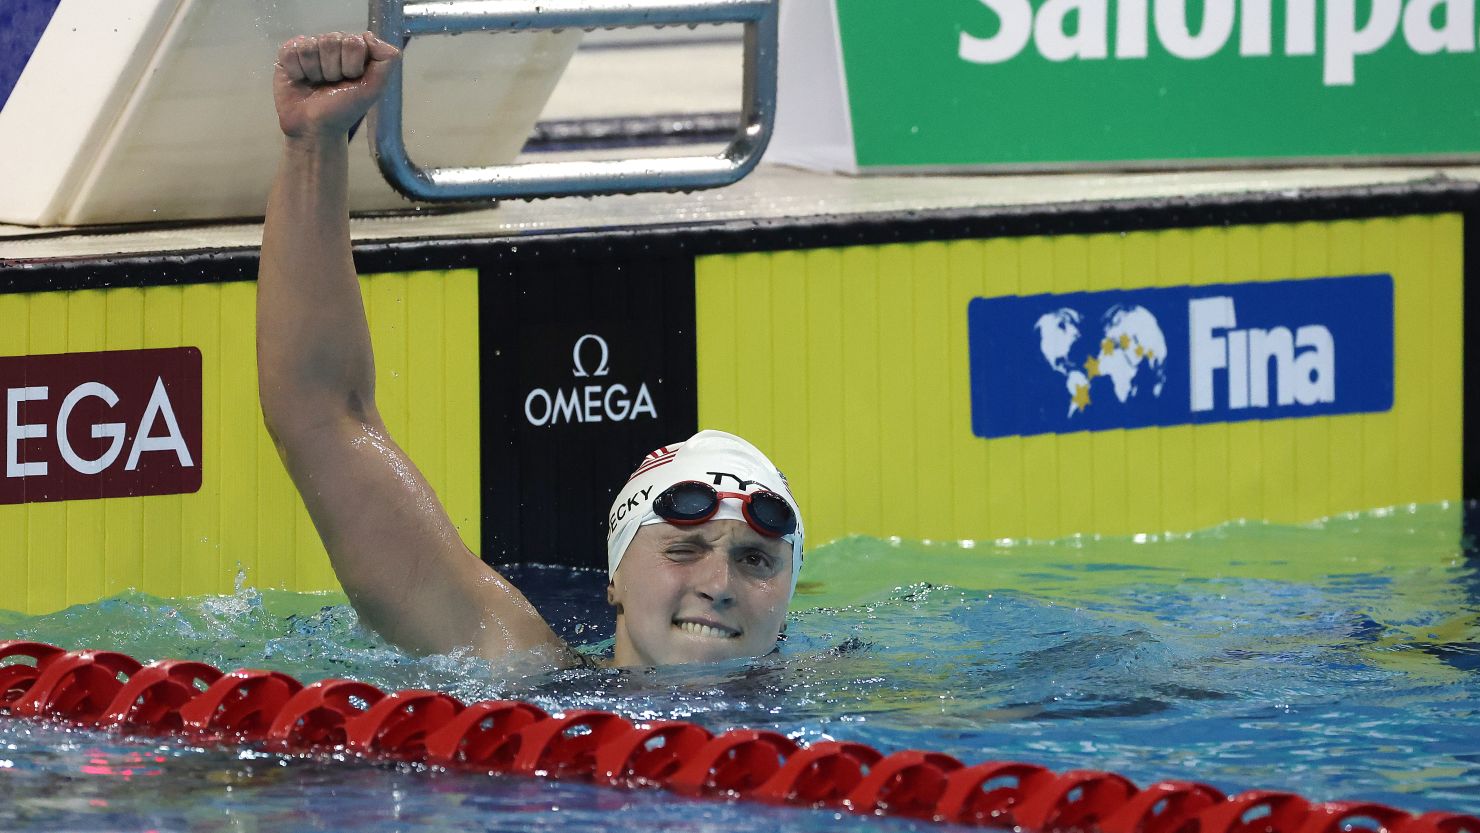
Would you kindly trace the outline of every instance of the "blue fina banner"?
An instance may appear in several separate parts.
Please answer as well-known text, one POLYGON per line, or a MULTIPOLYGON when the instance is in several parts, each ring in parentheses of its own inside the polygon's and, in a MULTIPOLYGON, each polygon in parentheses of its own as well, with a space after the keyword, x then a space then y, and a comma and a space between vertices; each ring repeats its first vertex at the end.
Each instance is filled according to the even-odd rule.
POLYGON ((1388 274, 972 299, 968 311, 973 434, 985 438, 1386 411, 1392 409, 1394 392, 1394 327, 1393 280, 1388 274))

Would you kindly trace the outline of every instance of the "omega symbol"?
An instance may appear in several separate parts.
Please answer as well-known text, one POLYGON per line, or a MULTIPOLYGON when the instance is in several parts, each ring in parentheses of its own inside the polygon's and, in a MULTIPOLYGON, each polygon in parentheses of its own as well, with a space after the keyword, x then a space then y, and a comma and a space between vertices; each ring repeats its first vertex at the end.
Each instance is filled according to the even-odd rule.
POLYGON ((577 339, 572 349, 573 369, 573 377, 584 378, 590 376, 600 377, 608 374, 609 347, 606 341, 598 335, 588 333, 577 339), (588 339, 596 342, 600 349, 598 365, 594 373, 588 373, 583 363, 581 355, 582 347, 588 339))

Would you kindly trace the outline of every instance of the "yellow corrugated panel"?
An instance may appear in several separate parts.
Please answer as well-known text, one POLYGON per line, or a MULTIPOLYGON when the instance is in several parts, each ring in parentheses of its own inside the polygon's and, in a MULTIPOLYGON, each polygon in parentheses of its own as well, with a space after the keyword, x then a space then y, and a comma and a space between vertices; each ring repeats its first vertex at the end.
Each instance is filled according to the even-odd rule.
POLYGON ((1363 508, 1457 499, 1460 493, 1462 236, 1459 216, 1442 216, 845 248, 795 253, 703 257, 697 263, 699 422, 750 436, 793 476, 815 541, 856 533, 942 539, 1049 538, 1079 533, 1124 534, 1200 528, 1239 518, 1300 521, 1363 508), (967 308, 971 298, 1373 274, 1394 275, 1397 397, 1391 413, 1237 422, 982 440, 971 434, 967 308), (768 336, 763 342, 736 339, 737 321, 768 336), (843 489, 811 488, 813 482, 846 484, 843 489))
POLYGON ((408 356, 409 331, 406 274, 388 274, 360 279, 375 352, 376 388, 377 407, 389 432, 403 443, 409 441, 408 356))
MULTIPOLYGON (((1168 529, 1162 498, 1164 490, 1161 474, 1163 447, 1162 433, 1170 429, 1154 427, 1124 432, 1125 459, 1124 464, 1126 487, 1128 492, 1126 532, 1162 531, 1168 529)), ((1157 235, 1150 232, 1134 232, 1124 236, 1116 246, 1122 253, 1123 288, 1157 285, 1157 235)))
MULTIPOLYGON (((1293 521, 1321 517, 1329 514, 1329 443, 1327 429, 1331 418, 1318 419, 1297 419, 1269 421, 1287 426, 1293 439, 1294 493, 1289 515, 1280 519, 1293 521)), ((1295 276, 1308 276, 1342 274, 1332 262, 1333 232, 1339 225, 1320 223, 1304 223, 1299 226, 1300 240, 1297 247, 1295 276)))
MULTIPOLYGON (((1296 518, 1292 511, 1295 497, 1295 459, 1293 427, 1288 420, 1260 420, 1260 454, 1254 468, 1262 484, 1262 518, 1274 521, 1290 521, 1296 518)), ((1297 256, 1304 246, 1311 245, 1307 235, 1303 237, 1297 225, 1275 225, 1263 230, 1260 248, 1261 280, 1277 280, 1298 277, 1297 256)))
POLYGON ((1462 436, 1463 426, 1459 416, 1463 409, 1464 310, 1463 225, 1459 215, 1445 215, 1430 219, 1430 244, 1432 255, 1433 280, 1428 316, 1433 336, 1430 359, 1431 381, 1430 400, 1435 429, 1426 433, 1431 464, 1431 477, 1424 501, 1429 502, 1452 499, 1462 493, 1462 460, 1455 439, 1462 436))
MULTIPOLYGON (((949 407, 944 410, 949 422, 940 435, 932 440, 949 469, 950 497, 950 530, 967 529, 990 523, 1007 523, 1006 513, 992 505, 988 488, 990 461, 985 443, 958 450, 951 437, 971 433, 969 381, 951 372, 949 356, 968 352, 967 328, 947 325, 953 317, 965 318, 967 306, 971 299, 985 293, 985 245, 978 241, 955 241, 945 244, 946 291, 942 299, 944 306, 934 326, 944 340, 944 361, 939 361, 937 371, 944 375, 949 391, 949 407)), ((930 408, 930 402, 922 400, 921 408, 930 408)))
POLYGON ((446 382, 444 424, 447 459, 443 483, 447 487, 438 494, 466 545, 475 552, 481 551, 481 435, 479 396, 480 362, 478 318, 478 287, 476 272, 463 271, 423 278, 441 281, 443 293, 442 375, 446 382))
MULTIPOLYGON (((1159 455, 1163 522, 1169 529, 1190 528, 1195 526, 1198 495, 1194 456, 1196 428, 1190 424, 1150 429, 1158 432, 1161 445, 1159 455)), ((1155 273, 1143 286, 1172 286, 1190 283, 1192 274, 1192 235, 1190 231, 1178 229, 1155 234, 1155 273)), ((1061 530, 1058 534, 1069 534, 1061 530)))
MULTIPOLYGON (((206 448, 215 450, 215 458, 223 471, 232 472, 234 476, 220 480, 219 577, 216 592, 231 591, 238 571, 258 581, 259 535, 256 509, 260 478, 258 466, 259 445, 271 452, 271 442, 264 433, 255 384, 242 384, 242 370, 228 377, 224 369, 218 371, 221 408, 218 435, 206 437, 206 448)), ((255 308, 255 286, 251 283, 229 283, 220 286, 219 295, 222 313, 219 345, 220 357, 251 357, 251 372, 255 374, 255 325, 252 318, 231 314, 233 310, 255 308)), ((214 365, 203 352, 203 368, 214 365)))
MULTIPOLYGON (((1358 415, 1340 415, 1324 420, 1326 430, 1323 445, 1314 451, 1324 456, 1319 476, 1324 480, 1325 514, 1354 511, 1363 508, 1361 472, 1362 460, 1362 417, 1358 415)), ((1379 220, 1334 225, 1330 228, 1328 269, 1334 274, 1360 274, 1386 270, 1381 267, 1368 268, 1368 256, 1363 250, 1363 239, 1372 229, 1372 223, 1387 223, 1392 221, 1379 220)))
POLYGON ((1434 351, 1432 296, 1432 263, 1431 236, 1427 232, 1431 221, 1423 218, 1405 218, 1397 221, 1396 273, 1403 276, 1402 290, 1395 292, 1395 383, 1399 388, 1394 394, 1405 404, 1397 413, 1397 488, 1401 494, 1400 500, 1419 501, 1428 491, 1432 463, 1427 435, 1432 425, 1432 401, 1429 393, 1435 384, 1432 375, 1434 351))
MULTIPOLYGON (((97 500, 75 500, 64 504, 64 511, 67 518, 67 599, 98 598, 104 585, 104 577, 96 564, 107 529, 102 503, 97 500)), ((94 352, 104 350, 104 329, 101 324, 104 313, 104 298, 100 290, 70 292, 67 298, 67 320, 74 324, 67 327, 67 352, 94 352)))
POLYGON ((713 380, 713 400, 717 419, 731 420, 729 425, 717 422, 705 426, 719 430, 737 430, 733 422, 738 412, 738 388, 735 377, 738 357, 724 346, 738 343, 737 336, 738 320, 734 313, 735 291, 740 282, 736 278, 737 258, 710 258, 696 265, 696 372, 699 377, 713 380))
POLYGON ((873 332, 859 330, 858 337, 867 338, 877 346, 878 390, 877 402, 878 446, 859 450, 873 457, 881 503, 879 513, 870 521, 869 532, 876 535, 887 529, 917 528, 916 497, 916 474, 920 469, 937 470, 943 461, 919 457, 915 442, 922 429, 914 417, 917 381, 911 372, 915 353, 913 303, 916 295, 929 292, 932 276, 916 273, 911 264, 911 246, 891 245, 876 249, 877 324, 873 332))
MULTIPOLYGON (((758 441, 773 442, 775 427, 773 417, 777 397, 784 398, 787 393, 772 381, 772 341, 769 337, 770 329, 772 284, 770 270, 772 258, 751 255, 741 257, 736 270, 759 276, 742 292, 736 291, 732 299, 737 321, 744 325, 754 322, 758 325, 753 333, 757 349, 743 352, 734 377, 738 401, 737 419, 756 425, 758 441)), ((745 326, 736 335, 741 343, 749 341, 752 332, 745 326)))
MULTIPOLYGON (((1050 538, 1058 536, 1059 526, 1058 503, 1058 439, 1050 434, 1021 438, 1020 487, 1025 499, 1024 535, 1033 538, 1050 538), (1039 495, 1055 495, 1053 500, 1039 499, 1039 495)), ((1054 292, 1053 278, 1054 244, 1049 238, 1027 238, 1020 244, 1018 294, 1029 295, 1054 292)))
MULTIPOLYGON (((194 461, 206 471, 219 462, 204 456, 205 447, 210 444, 218 454, 222 443, 222 377, 218 363, 205 361, 205 356, 222 356, 222 293, 220 288, 204 284, 184 286, 181 292, 182 313, 180 343, 197 347, 202 354, 202 460, 194 461), (213 444, 207 438, 217 438, 213 444)), ((203 477, 201 487, 193 499, 180 500, 181 519, 179 533, 182 556, 180 583, 182 588, 200 588, 196 592, 229 592, 231 586, 222 584, 221 546, 222 480, 203 477)), ((103 595, 100 589, 91 596, 103 595)))
MULTIPOLYGON (((140 588, 143 583, 145 554, 143 498, 122 500, 103 500, 107 537, 104 543, 104 595, 127 588, 140 588)), ((106 348, 110 350, 140 349, 144 347, 144 312, 145 290, 138 288, 106 290, 104 330, 106 348)), ((34 598, 27 612, 39 612, 55 608, 39 605, 34 598)), ((0 607, 11 606, 0 602, 0 607)), ((88 600, 78 599, 68 603, 88 600)), ((203 455, 210 453, 203 448, 203 455)))
MULTIPOLYGON (((104 504, 98 500, 76 500, 65 503, 67 531, 66 546, 66 598, 97 598, 103 594, 104 574, 98 563, 98 553, 102 551, 106 537, 106 519, 104 504)), ((104 293, 98 290, 72 292, 66 297, 68 321, 102 322, 106 306, 104 293)), ((104 349, 105 332, 102 326, 69 326, 66 352, 94 352, 104 349)))
MULTIPOLYGON (((202 354, 202 487, 197 493, 0 506, 0 608, 38 614, 131 589, 167 596, 230 592, 240 569, 253 585, 315 591, 336 587, 328 560, 264 429, 257 400, 254 327, 255 284, 235 283, 0 295, 0 319, 23 324, 0 329, 0 356, 193 346, 202 354)), ((476 272, 466 270, 362 278, 378 361, 378 399, 392 433, 422 467, 470 547, 480 544, 480 519, 477 291, 476 272)))
MULTIPOLYGON (((29 513, 26 507, 0 506, 0 563, 0 603, 0 608, 22 609, 28 606, 30 565, 29 553, 29 513)), ((10 356, 27 354, 29 341, 29 300, 26 296, 0 293, 0 320, 12 325, 0 327, 0 355, 10 356)))
MULTIPOLYGON (((1057 437, 1056 456, 1059 498, 1056 531, 1048 534, 1056 536, 1060 530, 1085 530, 1094 528, 1094 504, 1097 492, 1092 450, 1093 438, 1089 433, 1080 432, 1057 437)), ((1088 240, 1078 236, 1056 240, 1053 245, 1051 291, 1058 294, 1087 291, 1089 287, 1088 240)))
MULTIPOLYGON (((1263 518, 1261 470, 1252 462, 1261 458, 1261 424, 1257 419, 1228 424, 1227 429, 1227 451, 1230 464, 1227 471, 1227 518, 1263 518)), ((1226 276, 1245 275, 1258 279, 1270 277, 1261 271, 1260 243, 1265 231, 1255 227, 1236 227, 1228 230, 1226 244, 1226 276)))
MULTIPOLYGON (((1199 528, 1213 526, 1229 519, 1229 480, 1231 459, 1229 453, 1229 427, 1227 423, 1197 426, 1192 465, 1196 497, 1192 525, 1199 528)), ((1205 285, 1227 281, 1230 274, 1228 264, 1228 232, 1221 227, 1191 230, 1188 241, 1191 251, 1191 262, 1186 282, 1193 285, 1205 285)))
MULTIPOLYGON (((144 592, 165 597, 177 596, 182 592, 181 576, 183 557, 181 535, 181 507, 184 497, 176 495, 159 495, 136 498, 143 505, 142 528, 144 543, 143 576, 137 588, 144 592)), ((182 288, 177 286, 152 288, 144 293, 144 348, 162 348, 182 346, 182 288)))
MULTIPOLYGON (((1021 539, 1029 534, 1028 508, 1032 503, 1024 488, 1024 439, 1019 437, 1007 437, 992 443, 983 443, 987 465, 985 472, 978 470, 972 477, 986 480, 989 512, 984 516, 958 513, 958 517, 968 519, 961 529, 972 530, 961 538, 1021 539)), ((983 283, 981 297, 1024 294, 1022 248, 1015 240, 994 240, 983 243, 983 283)), ((956 317, 962 330, 966 329, 964 308, 971 298, 959 299, 956 317)), ((967 393, 957 401, 966 411, 965 425, 970 425, 970 397, 968 376, 967 393)), ((969 431, 953 435, 953 445, 959 450, 962 446, 958 438, 971 435, 969 431)), ((952 360, 952 375, 960 377, 959 366, 952 360)), ((967 341, 964 332, 954 343, 967 341)), ((947 325, 954 329, 957 325, 948 320, 947 325)), ((950 359, 966 354, 953 353, 950 359)))
MULTIPOLYGON (((74 568, 65 557, 68 545, 67 502, 23 504, 21 509, 28 514, 29 541, 26 550, 29 562, 30 602, 52 610, 66 606, 68 573, 74 568)), ((34 297, 29 309, 29 351, 40 354, 64 353, 67 348, 67 300, 65 295, 53 294, 34 297)))
MULTIPOLYGON (((876 250, 871 248, 849 248, 842 255, 842 326, 843 349, 840 375, 843 380, 842 423, 845 452, 842 471, 845 496, 843 527, 845 533, 884 534, 878 520, 882 511, 881 471, 879 463, 881 441, 880 402, 887 394, 880 377, 878 329, 880 316, 876 250)), ((736 430, 747 431, 751 422, 739 422, 736 430)), ((700 423, 704 423, 704 406, 701 392, 700 423)), ((777 463, 792 468, 791 463, 777 463)))
POLYGON ((777 400, 770 403, 773 429, 773 447, 778 455, 797 460, 804 470, 810 465, 806 439, 811 433, 809 401, 805 394, 808 388, 807 365, 799 357, 788 353, 785 344, 776 343, 777 338, 785 340, 786 334, 806 329, 807 305, 804 254, 800 252, 779 252, 770 264, 772 276, 766 343, 776 345, 765 353, 772 359, 769 372, 777 400))
MULTIPOLYGON (((260 436, 255 446, 254 469, 258 490, 253 497, 256 511, 256 527, 255 536, 257 547, 255 571, 247 574, 247 580, 254 585, 270 587, 289 587, 296 577, 295 561, 297 557, 296 547, 301 501, 296 495, 270 438, 260 436)), ((260 408, 253 408, 259 416, 260 424, 260 408)), ((377 353, 382 345, 376 344, 377 353)), ((255 369, 255 353, 252 364, 255 369)))
MULTIPOLYGON (((947 247, 942 243, 927 243, 913 249, 912 266, 914 274, 922 276, 926 284, 917 291, 912 308, 912 342, 910 375, 921 391, 946 391, 945 401, 955 401, 949 364, 950 348, 949 328, 941 325, 954 312, 965 312, 949 305, 949 267, 947 247)), ((954 524, 950 490, 954 488, 951 433, 953 422, 952 411, 924 396, 914 396, 910 403, 917 428, 914 453, 920 464, 915 467, 911 483, 917 528, 928 529, 951 529, 954 524)))
MULTIPOLYGON (((798 499, 812 510, 805 516, 809 535, 824 535, 826 540, 848 534, 843 522, 849 489, 835 477, 815 482, 816 472, 843 472, 848 452, 842 425, 845 378, 836 370, 843 365, 842 284, 842 260, 837 250, 823 250, 804 253, 802 261, 792 266, 783 276, 805 299, 805 330, 808 334, 807 347, 800 362, 804 368, 805 388, 791 392, 797 403, 805 403, 809 430, 802 439, 807 453, 801 460, 778 452, 778 465, 782 466, 798 499)), ((720 260, 704 260, 703 268, 722 267, 720 260)), ((784 344, 786 334, 778 334, 773 338, 784 344)), ((700 346, 699 361, 704 362, 704 347, 700 346)), ((726 394, 717 392, 721 402, 726 394)), ((778 410, 785 412, 784 402, 778 410)), ((792 360, 783 354, 781 360, 792 360)))
MULTIPOLYGON (((1100 432, 1089 445, 1093 459, 1089 471, 1093 472, 1094 492, 1090 528, 1107 535, 1123 535, 1135 530, 1130 524, 1131 502, 1141 498, 1132 494, 1134 483, 1127 477, 1126 432, 1122 430, 1100 432)), ((1123 248, 1114 237, 1098 236, 1088 239, 1088 280, 1086 290, 1093 292, 1120 289, 1126 284, 1122 259, 1123 248)))
MULTIPOLYGON (((1402 501, 1397 485, 1397 421, 1392 413, 1356 415, 1363 425, 1361 450, 1363 469, 1363 506, 1368 507, 1394 505, 1402 501)), ((1402 319, 1406 287, 1411 279, 1424 279, 1423 276, 1411 276, 1391 268, 1397 257, 1397 228, 1394 220, 1372 221, 1364 230, 1362 245, 1363 263, 1369 271, 1392 271, 1394 282, 1394 348, 1396 352, 1403 343, 1403 332, 1406 326, 1402 319), (1390 264, 1386 269, 1380 264, 1390 264)), ((1405 403, 1397 398, 1403 388, 1395 379, 1395 412, 1400 411, 1405 403)), ((1394 371, 1396 376, 1404 365, 1402 357, 1395 354, 1394 371)), ((1457 430, 1452 435, 1457 438, 1461 433, 1457 430)), ((1457 446, 1455 456, 1459 456, 1457 446)))

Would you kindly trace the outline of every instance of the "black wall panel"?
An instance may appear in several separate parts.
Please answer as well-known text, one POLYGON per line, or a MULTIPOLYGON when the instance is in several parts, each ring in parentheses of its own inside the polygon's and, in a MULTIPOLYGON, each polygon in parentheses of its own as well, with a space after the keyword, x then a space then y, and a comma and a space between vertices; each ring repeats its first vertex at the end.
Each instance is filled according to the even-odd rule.
POLYGON ((694 269, 691 255, 675 253, 646 257, 604 255, 503 261, 479 270, 483 501, 483 557, 491 563, 531 562, 605 568, 605 517, 615 493, 648 450, 692 435, 697 425, 694 269))

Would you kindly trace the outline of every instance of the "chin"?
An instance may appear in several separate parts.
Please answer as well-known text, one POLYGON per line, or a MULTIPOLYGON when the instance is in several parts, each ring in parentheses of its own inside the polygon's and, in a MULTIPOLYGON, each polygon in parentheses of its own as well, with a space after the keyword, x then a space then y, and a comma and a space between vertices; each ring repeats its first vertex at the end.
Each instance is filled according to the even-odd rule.
POLYGON ((751 647, 752 640, 732 639, 697 639, 681 635, 664 634, 662 639, 650 642, 640 654, 652 658, 655 665, 673 665, 720 662, 759 655, 751 647))
POLYGON ((674 651, 675 663, 705 663, 718 662, 755 656, 757 654, 740 646, 720 645, 718 646, 685 646, 674 651))

